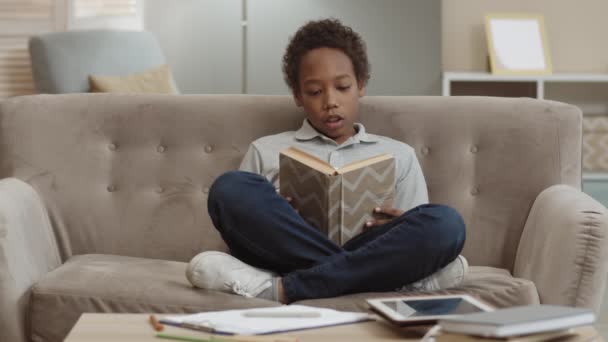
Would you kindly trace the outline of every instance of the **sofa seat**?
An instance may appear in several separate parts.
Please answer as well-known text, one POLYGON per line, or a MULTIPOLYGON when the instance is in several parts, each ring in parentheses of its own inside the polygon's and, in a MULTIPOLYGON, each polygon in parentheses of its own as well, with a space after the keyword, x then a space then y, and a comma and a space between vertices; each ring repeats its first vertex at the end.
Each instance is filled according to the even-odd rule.
MULTIPOLYGON (((540 301, 538 293, 534 283, 528 280, 514 277, 506 270, 492 267, 472 266, 470 267, 463 283, 457 287, 444 290, 429 292, 409 292, 408 295, 469 294, 497 308, 521 305, 539 304, 540 301)), ((364 299, 374 297, 392 297, 405 295, 405 293, 391 292, 383 292, 381 293, 361 293, 333 298, 298 301, 297 304, 326 307, 330 307, 341 310, 350 311, 363 311, 369 309, 364 299)))
POLYGON ((33 287, 30 306, 31 334, 31 341, 62 341, 67 335, 82 313, 88 312, 138 313, 145 312, 174 313, 188 313, 252 307, 278 306, 276 302, 258 299, 251 299, 224 293, 194 289, 185 277, 186 263, 171 261, 111 255, 88 254, 75 256, 45 276, 33 287))
MULTIPOLYGON (((187 313, 239 308, 275 306, 279 303, 257 299, 251 299, 229 294, 194 289, 185 278, 186 263, 180 262, 110 255, 89 254, 72 257, 60 267, 49 273, 33 287, 30 306, 31 336, 32 341, 56 341, 63 340, 82 312, 119 312, 128 313, 147 312, 170 313, 187 313)), ((470 293, 496 306, 539 303, 538 295, 533 283, 523 279, 513 278, 507 271, 488 267, 471 267, 466 280, 460 287, 438 293, 470 293)), ((400 293, 365 293, 326 299, 300 301, 299 304, 336 308, 344 310, 363 311, 367 309, 364 299, 377 296, 396 296, 400 293)))

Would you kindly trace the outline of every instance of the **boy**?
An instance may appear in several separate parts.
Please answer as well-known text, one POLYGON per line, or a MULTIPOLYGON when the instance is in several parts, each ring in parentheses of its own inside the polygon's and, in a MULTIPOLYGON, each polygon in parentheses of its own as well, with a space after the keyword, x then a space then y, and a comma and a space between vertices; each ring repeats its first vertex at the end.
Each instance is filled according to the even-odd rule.
POLYGON ((460 255, 465 239, 465 227, 460 215, 449 207, 429 204, 425 181, 414 151, 409 145, 391 139, 366 133, 363 125, 356 123, 359 98, 364 95, 369 73, 365 44, 359 35, 335 19, 308 22, 299 29, 291 40, 283 58, 284 77, 293 94, 296 104, 304 109, 307 116, 299 130, 261 138, 252 143, 241 164, 240 171, 231 171, 217 178, 209 193, 208 208, 211 219, 230 249, 231 255, 212 251, 204 252, 193 258, 188 267, 187 277, 195 287, 290 303, 298 300, 331 297, 358 292, 405 290, 435 290, 454 286, 461 282, 467 270, 467 261, 460 255), (290 199, 283 198, 275 191, 278 183, 279 152, 291 145, 306 150, 336 167, 384 152, 392 153, 396 160, 396 187, 394 208, 374 208, 376 219, 366 223, 366 230, 342 246, 338 246, 304 220, 290 204, 290 199))

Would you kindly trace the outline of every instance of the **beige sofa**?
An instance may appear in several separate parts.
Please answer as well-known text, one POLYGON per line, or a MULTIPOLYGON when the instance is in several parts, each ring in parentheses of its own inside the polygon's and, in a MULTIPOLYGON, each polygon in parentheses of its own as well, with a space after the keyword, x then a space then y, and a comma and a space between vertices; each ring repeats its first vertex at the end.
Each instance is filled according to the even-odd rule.
MULTIPOLYGON (((76 94, 68 95, 41 95, 9 99, 0 104, 0 219, 0 341, 61 341, 82 312, 192 312, 220 309, 278 305, 273 302, 193 289, 184 277, 186 262, 202 250, 227 250, 207 216, 206 199, 209 186, 219 174, 237 167, 249 143, 257 137, 298 128, 303 118, 290 97, 229 95, 190 96, 76 94)), ((440 293, 471 293, 498 306, 534 303, 548 303, 599 308, 607 272, 606 208, 581 191, 581 113, 577 108, 561 103, 537 100, 472 97, 367 97, 362 100, 361 120, 369 131, 402 140, 414 147, 425 173, 432 202, 448 204, 458 209, 466 220, 468 237, 463 253, 473 266, 463 285, 440 293)), ((363 294, 307 301, 301 303, 352 310, 365 310, 364 297, 396 294, 363 294)))

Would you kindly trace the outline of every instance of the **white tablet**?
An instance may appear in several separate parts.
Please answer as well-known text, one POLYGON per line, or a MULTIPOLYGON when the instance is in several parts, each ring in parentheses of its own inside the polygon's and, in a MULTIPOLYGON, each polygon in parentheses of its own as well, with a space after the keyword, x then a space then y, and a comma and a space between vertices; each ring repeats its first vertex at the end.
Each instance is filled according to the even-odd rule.
POLYGON ((384 298, 380 298, 366 299, 371 308, 395 324, 404 325, 426 324, 435 322, 439 319, 456 315, 489 311, 495 311, 492 307, 468 295, 438 295, 434 296, 407 296, 384 298))

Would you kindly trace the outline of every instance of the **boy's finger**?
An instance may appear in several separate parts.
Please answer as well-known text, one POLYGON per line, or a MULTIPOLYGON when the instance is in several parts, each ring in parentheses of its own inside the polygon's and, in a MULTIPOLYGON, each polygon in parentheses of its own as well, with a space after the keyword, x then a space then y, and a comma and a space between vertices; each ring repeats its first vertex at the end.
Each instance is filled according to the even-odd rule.
POLYGON ((402 216, 400 215, 403 213, 400 209, 384 207, 376 207, 374 210, 375 213, 379 213, 394 217, 402 216))
POLYGON ((378 226, 382 225, 390 221, 389 219, 378 219, 374 220, 371 220, 366 222, 364 226, 364 229, 369 229, 378 226))

